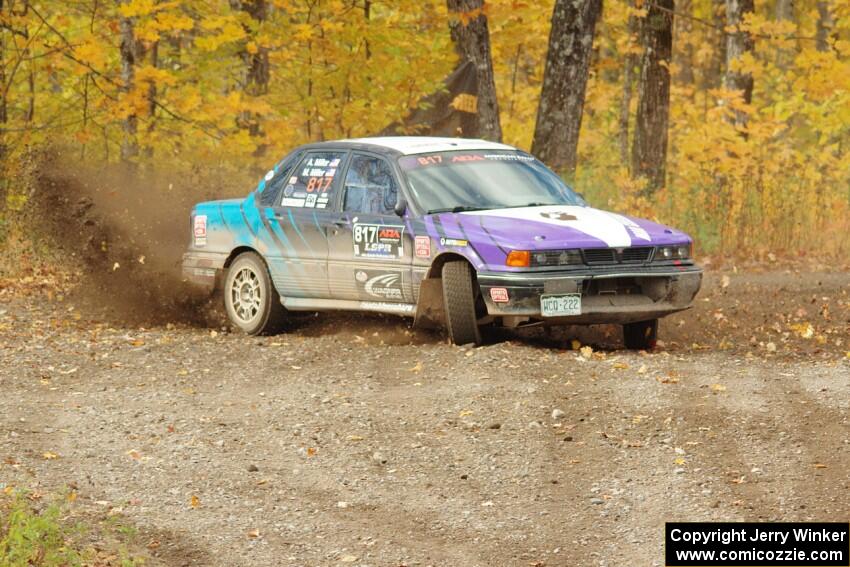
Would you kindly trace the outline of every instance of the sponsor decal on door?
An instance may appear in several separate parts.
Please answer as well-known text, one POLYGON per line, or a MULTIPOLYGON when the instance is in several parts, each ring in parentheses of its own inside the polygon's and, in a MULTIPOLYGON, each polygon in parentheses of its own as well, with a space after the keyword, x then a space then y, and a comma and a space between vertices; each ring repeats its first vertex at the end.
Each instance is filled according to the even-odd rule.
POLYGON ((403 238, 404 226, 370 224, 356 223, 353 227, 354 256, 368 258, 403 258, 403 238))
POLYGON ((390 272, 366 270, 356 270, 355 277, 361 295, 373 298, 378 298, 390 301, 403 301, 402 280, 401 272, 390 272))

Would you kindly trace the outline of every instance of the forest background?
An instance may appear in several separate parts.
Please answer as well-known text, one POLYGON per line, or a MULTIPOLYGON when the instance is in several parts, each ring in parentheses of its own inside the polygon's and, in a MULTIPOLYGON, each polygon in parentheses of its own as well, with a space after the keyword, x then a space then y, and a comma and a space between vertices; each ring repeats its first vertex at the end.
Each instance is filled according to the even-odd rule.
POLYGON ((773 255, 846 256, 850 245, 850 0, 557 0, 401 0, 0 0, 0 233, 5 239, 31 195, 26 173, 49 147, 65 156, 55 167, 125 165, 140 181, 164 171, 221 196, 245 195, 261 176, 292 147, 311 141, 375 135, 423 105, 461 61, 472 60, 478 76, 477 127, 459 134, 498 139, 536 153, 572 183, 595 206, 653 218, 691 232, 699 253, 755 257, 773 255))

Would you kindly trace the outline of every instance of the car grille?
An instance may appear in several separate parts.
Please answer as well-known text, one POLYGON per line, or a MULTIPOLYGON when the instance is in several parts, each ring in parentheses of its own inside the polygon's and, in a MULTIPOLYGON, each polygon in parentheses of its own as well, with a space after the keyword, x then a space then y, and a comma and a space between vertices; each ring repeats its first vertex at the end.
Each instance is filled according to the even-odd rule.
POLYGON ((626 248, 606 248, 584 249, 583 253, 585 261, 588 265, 607 265, 625 263, 641 263, 650 261, 654 247, 628 247, 626 248))

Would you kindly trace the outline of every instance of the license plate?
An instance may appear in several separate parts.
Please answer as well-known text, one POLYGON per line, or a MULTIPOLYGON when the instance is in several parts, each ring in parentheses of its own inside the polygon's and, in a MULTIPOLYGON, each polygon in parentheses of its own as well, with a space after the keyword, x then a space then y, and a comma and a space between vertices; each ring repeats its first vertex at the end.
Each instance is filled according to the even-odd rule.
POLYGON ((581 314, 581 294, 564 294, 562 295, 541 295, 541 314, 545 317, 568 316, 581 314))

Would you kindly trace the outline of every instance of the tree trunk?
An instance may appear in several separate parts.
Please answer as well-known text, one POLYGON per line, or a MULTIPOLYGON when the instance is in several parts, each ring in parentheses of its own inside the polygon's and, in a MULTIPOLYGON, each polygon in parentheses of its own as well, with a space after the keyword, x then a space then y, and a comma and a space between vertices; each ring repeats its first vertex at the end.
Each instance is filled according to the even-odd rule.
MULTIPOLYGON (((6 139, 7 135, 6 130, 8 124, 6 80, 6 29, 0 29, 0 215, 5 211, 6 206, 9 178, 7 174, 6 167, 7 148, 6 139)), ((0 0, 0 18, 3 18, 5 14, 5 5, 4 0, 0 0)))
MULTIPOLYGON (((677 70, 676 82, 680 85, 691 86, 694 82, 695 47, 693 41, 693 20, 689 17, 681 17, 676 20, 674 40, 677 46, 674 58, 677 70)), ((692 0, 682 0, 681 4, 678 6, 677 11, 688 16, 692 16, 693 12, 693 4, 692 0)))
MULTIPOLYGON (((244 82, 242 86, 244 93, 252 97, 259 97, 268 94, 270 75, 269 56, 268 47, 258 46, 255 52, 251 54, 247 49, 243 50, 242 57, 245 67, 244 82)), ((230 4, 233 9, 245 12, 257 23, 262 23, 268 19, 270 11, 270 3, 266 0, 230 0, 230 4)), ((260 117, 253 113, 244 113, 240 118, 240 126, 248 130, 251 136, 258 137, 263 135, 260 117)), ((265 149, 265 145, 257 148, 257 155, 261 155, 265 149)), ((250 36, 252 32, 247 28, 246 31, 250 36)))
MULTIPOLYGON (((751 74, 735 69, 737 63, 745 53, 751 53, 754 49, 754 41, 748 32, 741 30, 740 26, 746 15, 754 12, 754 0, 726 0, 727 33, 726 50, 726 71, 723 84, 726 89, 740 92, 742 101, 749 104, 752 98, 753 86, 753 78, 751 74)), ((745 128, 747 121, 747 116, 745 112, 737 110, 733 112, 731 120, 738 128, 745 128)))
POLYGON ((713 29, 708 33, 713 46, 708 64, 703 77, 702 90, 706 91, 722 86, 726 59, 726 36, 724 32, 726 21, 725 12, 726 14, 725 0, 711 0, 712 16, 712 25, 713 29))
MULTIPOLYGON (((775 7, 775 19, 779 22, 794 22, 794 0, 777 0, 775 7)), ((790 49, 783 47, 776 50, 776 64, 779 69, 783 70, 787 69, 793 58, 793 54, 790 49)))
POLYGON ((830 3, 830 0, 818 0, 817 5, 818 15, 816 37, 816 47, 818 51, 825 52, 830 50, 830 41, 832 40, 835 29, 835 22, 830 3))
MULTIPOLYGON (((135 36, 133 19, 122 16, 120 20, 120 32, 121 84, 120 91, 126 95, 133 89, 135 80, 135 69, 138 51, 138 46, 135 36)), ((123 126, 124 134, 121 145, 121 159, 125 162, 131 162, 138 154, 137 127, 137 117, 135 112, 130 112, 124 120, 123 126)))
MULTIPOLYGON (((629 165, 629 124, 631 113, 631 105, 634 77, 634 71, 638 60, 636 55, 630 51, 624 58, 621 100, 619 111, 618 137, 621 163, 629 165)), ((627 31, 629 38, 628 48, 631 49, 635 43, 635 36, 638 30, 638 19, 633 15, 629 15, 627 23, 627 31)))
POLYGON ((775 7, 775 17, 777 21, 790 21, 794 19, 794 4, 793 0, 777 0, 775 7))
POLYGON ((602 11, 602 0, 557 0, 554 8, 546 62, 532 148, 532 152, 551 167, 567 174, 571 179, 574 175, 577 161, 577 150, 596 23, 602 11))
POLYGON ((632 176, 647 178, 646 194, 650 195, 665 185, 666 157, 668 142, 668 133, 670 90, 670 77, 669 66, 672 54, 672 39, 674 0, 659 0, 649 6, 648 13, 642 26, 641 38, 644 51, 641 60, 641 66, 638 87, 638 104, 632 153, 632 176))
POLYGON ((449 25, 452 39, 461 62, 470 61, 475 65, 477 76, 477 123, 472 131, 465 130, 461 134, 466 137, 479 137, 500 142, 502 137, 490 45, 488 21, 483 9, 484 0, 447 0, 450 19, 449 25))
MULTIPOLYGON (((158 93, 155 81, 150 81, 148 88, 148 122, 146 130, 146 137, 150 140, 156 128, 156 119, 157 99, 158 93)), ((150 64, 152 68, 157 69, 159 64, 159 41, 154 41, 149 48, 150 64)), ((145 156, 150 159, 154 157, 154 145, 149 143, 144 150, 145 156)))

